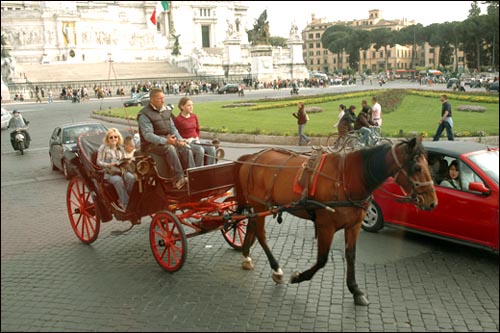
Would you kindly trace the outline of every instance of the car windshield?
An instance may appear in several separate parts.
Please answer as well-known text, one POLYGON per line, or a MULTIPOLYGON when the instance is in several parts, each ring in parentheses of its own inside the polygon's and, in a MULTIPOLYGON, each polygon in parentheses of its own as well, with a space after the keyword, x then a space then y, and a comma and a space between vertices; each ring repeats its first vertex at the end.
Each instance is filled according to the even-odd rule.
POLYGON ((494 181, 499 185, 499 150, 493 150, 495 151, 490 151, 478 154, 471 155, 469 158, 473 162, 482 170, 494 181))
POLYGON ((66 144, 71 144, 76 143, 76 141, 79 135, 84 133, 97 132, 102 132, 106 131, 106 128, 101 124, 89 124, 87 125, 75 127, 70 127, 63 130, 63 143, 66 144))

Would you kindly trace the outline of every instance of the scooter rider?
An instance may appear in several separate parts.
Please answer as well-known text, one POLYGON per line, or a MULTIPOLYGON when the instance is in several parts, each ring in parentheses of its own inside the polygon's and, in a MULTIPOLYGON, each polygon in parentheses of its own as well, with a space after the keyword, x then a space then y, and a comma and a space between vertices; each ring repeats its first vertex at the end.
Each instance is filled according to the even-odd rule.
MULTIPOLYGON (((16 132, 15 130, 21 128, 25 128, 28 126, 29 122, 26 118, 21 115, 20 111, 14 109, 12 113, 13 115, 9 122, 8 128, 12 129, 12 131, 10 134, 11 138, 11 142, 14 148, 14 143, 16 132)), ((28 143, 32 140, 31 139, 28 132, 26 131, 26 140, 28 143)))

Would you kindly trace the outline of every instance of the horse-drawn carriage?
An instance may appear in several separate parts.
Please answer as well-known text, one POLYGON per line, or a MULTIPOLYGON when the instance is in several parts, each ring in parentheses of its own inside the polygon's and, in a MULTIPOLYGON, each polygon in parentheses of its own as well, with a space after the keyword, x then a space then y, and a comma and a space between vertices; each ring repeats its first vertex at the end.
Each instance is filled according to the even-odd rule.
POLYGON ((266 216, 274 215, 280 223, 282 213, 286 212, 314 223, 318 249, 317 262, 310 268, 302 272, 294 272, 291 277, 291 284, 309 280, 326 264, 334 234, 341 229, 345 229, 346 283, 357 305, 367 305, 369 301, 358 286, 355 276, 356 241, 374 190, 390 177, 402 188, 401 193, 385 193, 398 200, 410 203, 421 209, 430 210, 437 206, 437 198, 420 137, 394 144, 385 144, 344 154, 320 152, 316 154, 305 154, 282 149, 269 148, 254 154, 241 156, 237 161, 196 168, 186 169, 188 183, 185 189, 179 190, 169 185, 169 178, 162 173, 162 160, 152 155, 136 156, 134 173, 137 178, 125 212, 116 207, 117 197, 112 186, 104 180, 103 170, 95 164, 95 156, 102 139, 103 134, 79 136, 77 157, 72 161, 77 164, 80 175, 70 182, 67 192, 68 214, 74 231, 82 242, 89 244, 97 239, 101 222, 107 222, 113 219, 136 221, 146 216, 151 216, 149 235, 152 252, 159 265, 167 271, 174 272, 181 268, 185 260, 187 249, 187 238, 219 229, 230 246, 243 252, 243 269, 253 269, 250 247, 258 240, 271 264, 273 281, 284 283, 284 274, 267 244, 264 224, 266 216))
POLYGON ((113 185, 104 179, 104 169, 97 165, 96 161, 98 148, 102 143, 104 133, 91 133, 78 137, 76 156, 71 162, 77 166, 79 174, 70 181, 67 191, 67 209, 71 225, 78 238, 84 243, 89 244, 95 241, 98 237, 101 223, 112 221, 113 217, 119 221, 131 221, 132 225, 140 223, 141 218, 148 216, 152 218, 149 234, 151 249, 156 260, 163 269, 172 272, 179 270, 184 263, 187 251, 187 238, 208 232, 220 230, 225 240, 235 249, 241 249, 246 229, 245 217, 241 216, 237 221, 231 216, 236 205, 232 191, 234 184, 234 163, 222 163, 186 170, 188 182, 186 187, 180 190, 170 185, 169 170, 160 156, 152 155, 137 155, 128 167, 136 177, 127 208, 123 210, 118 204, 118 196, 113 185))

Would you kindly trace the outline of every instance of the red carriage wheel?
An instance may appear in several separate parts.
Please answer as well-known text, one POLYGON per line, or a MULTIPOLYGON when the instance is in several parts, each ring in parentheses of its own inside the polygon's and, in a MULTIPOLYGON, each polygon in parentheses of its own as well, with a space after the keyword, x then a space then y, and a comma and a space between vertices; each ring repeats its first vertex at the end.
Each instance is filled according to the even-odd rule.
POLYGON ((151 249, 156 260, 162 268, 169 272, 174 272, 180 269, 184 264, 187 253, 187 240, 182 226, 178 218, 173 214, 167 211, 162 211, 155 214, 151 223, 149 235, 150 239, 151 249))
POLYGON ((227 230, 221 229, 224 238, 228 244, 236 250, 241 251, 243 247, 244 238, 246 234, 247 224, 247 218, 239 222, 227 230))
MULTIPOLYGON (((233 224, 229 229, 225 230, 226 229, 221 229, 222 234, 227 243, 236 250, 241 251, 242 249, 247 227, 247 219, 243 219, 236 224, 233 224)), ((236 202, 234 197, 229 197, 224 200, 225 203, 230 202, 234 202, 234 205, 229 206, 225 213, 232 214, 236 212, 236 202)))
POLYGON ((89 244, 95 241, 98 236, 100 228, 100 219, 94 198, 82 178, 77 176, 70 181, 67 190, 67 204, 68 214, 72 228, 79 239, 85 244, 89 244))

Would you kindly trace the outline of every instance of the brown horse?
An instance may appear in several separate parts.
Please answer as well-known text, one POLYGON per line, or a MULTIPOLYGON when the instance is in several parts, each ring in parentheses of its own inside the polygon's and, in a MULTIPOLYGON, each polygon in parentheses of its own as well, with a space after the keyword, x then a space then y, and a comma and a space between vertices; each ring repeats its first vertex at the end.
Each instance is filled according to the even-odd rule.
POLYGON ((395 145, 384 145, 352 152, 344 155, 335 153, 319 155, 320 161, 312 163, 308 156, 284 150, 269 149, 254 154, 241 156, 238 161, 236 194, 239 208, 251 211, 243 248, 243 269, 254 269, 249 253, 256 237, 267 255, 273 274, 273 280, 278 283, 284 283, 283 272, 270 250, 266 241, 265 230, 265 216, 275 213, 280 218, 283 211, 314 222, 318 244, 318 253, 316 265, 305 271, 292 273, 291 283, 299 283, 312 278, 317 271, 325 266, 335 231, 345 229, 345 253, 347 264, 347 285, 357 305, 369 305, 368 300, 358 286, 355 277, 355 263, 356 243, 362 222, 374 190, 382 184, 391 175, 406 193, 405 199, 421 209, 431 210, 438 204, 424 149, 421 144, 422 137, 418 137, 395 145))

